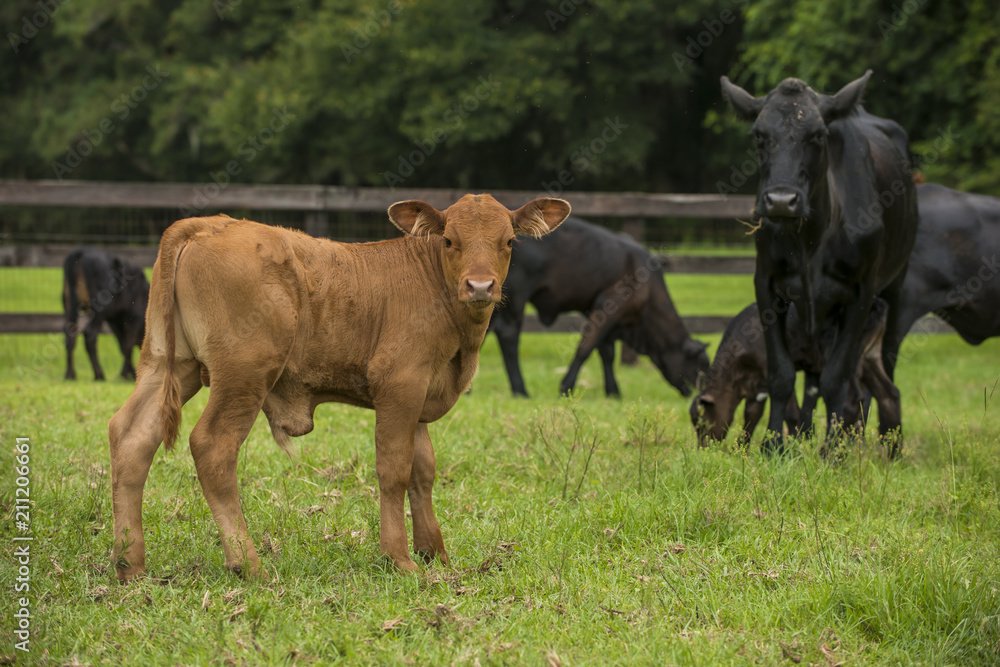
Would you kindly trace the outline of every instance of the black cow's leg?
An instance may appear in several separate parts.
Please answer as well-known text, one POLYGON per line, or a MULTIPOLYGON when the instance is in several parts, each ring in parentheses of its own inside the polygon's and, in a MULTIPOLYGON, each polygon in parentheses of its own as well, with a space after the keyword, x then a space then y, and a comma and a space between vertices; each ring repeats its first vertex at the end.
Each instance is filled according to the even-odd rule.
POLYGON ((751 441, 752 436, 763 415, 764 409, 766 405, 766 400, 762 401, 758 401, 752 396, 745 399, 744 412, 744 424, 741 436, 741 441, 747 444, 751 441))
POLYGON ((896 280, 878 295, 887 302, 886 326, 882 341, 881 363, 888 378, 893 381, 899 352, 903 340, 913 323, 920 316, 911 309, 904 310, 900 302, 900 296, 906 272, 905 268, 896 280))
POLYGON ((825 456, 830 453, 831 447, 837 443, 841 436, 849 385, 854 377, 858 367, 863 330, 874 296, 870 292, 845 308, 837 339, 829 358, 820 375, 820 393, 827 408, 827 431, 821 453, 825 456))
POLYGON ((760 266, 761 253, 758 248, 758 265, 755 275, 755 291, 762 322, 767 324, 764 337, 767 354, 768 380, 768 390, 771 406, 766 436, 761 447, 767 454, 776 450, 782 454, 784 450, 784 439, 783 434, 786 406, 794 391, 795 379, 795 366, 786 345, 786 325, 788 304, 777 297, 773 290, 768 266, 760 266))
POLYGON ((136 371, 132 361, 132 349, 138 345, 138 330, 131 322, 122 322, 119 328, 115 330, 124 360, 121 372, 121 377, 125 379, 135 379, 136 375, 136 371))
POLYGON ((513 395, 527 397, 528 395, 519 364, 519 338, 523 321, 524 304, 511 303, 502 309, 496 311, 492 325, 493 329, 496 334, 513 395))
MULTIPOLYGON (((863 362, 862 381, 871 396, 878 402, 879 412, 879 432, 881 437, 886 440, 889 450, 889 458, 895 458, 898 454, 902 443, 901 428, 901 410, 900 395, 898 389, 885 371, 883 362, 878 358, 866 357, 863 362)), ((865 416, 867 420, 867 409, 865 416)))
POLYGON ((64 326, 65 340, 65 344, 67 356, 67 367, 65 375, 65 380, 75 380, 76 376, 73 357, 78 333, 78 320, 75 316, 71 319, 67 318, 64 326))
POLYGON ((819 384, 819 374, 810 371, 806 371, 805 376, 803 400, 800 412, 800 419, 799 426, 796 433, 797 437, 810 438, 814 436, 814 416, 820 393, 819 384))
POLYGON ((95 380, 105 380, 105 376, 98 360, 97 349, 98 334, 104 321, 99 315, 95 314, 88 323, 84 331, 85 344, 91 364, 94 370, 95 380))
POLYGON ((620 391, 614 373, 615 340, 606 339, 597 346, 598 351, 602 361, 604 375, 606 396, 611 397, 620 398, 620 391))
POLYGON ((797 437, 802 432, 802 414, 794 390, 786 405, 785 414, 785 420, 790 434, 797 437))
POLYGON ((610 318, 607 313, 600 309, 596 309, 588 315, 588 321, 584 324, 582 337, 570 366, 560 385, 560 393, 567 396, 575 386, 579 372, 583 364, 596 347, 604 341, 617 323, 617 319, 610 318))
POLYGON ((134 377, 134 369, 132 369, 131 356, 131 347, 127 345, 127 325, 124 321, 117 319, 107 319, 108 325, 116 339, 124 359, 120 377, 127 378, 134 377), (132 374, 129 375, 130 368, 132 374))

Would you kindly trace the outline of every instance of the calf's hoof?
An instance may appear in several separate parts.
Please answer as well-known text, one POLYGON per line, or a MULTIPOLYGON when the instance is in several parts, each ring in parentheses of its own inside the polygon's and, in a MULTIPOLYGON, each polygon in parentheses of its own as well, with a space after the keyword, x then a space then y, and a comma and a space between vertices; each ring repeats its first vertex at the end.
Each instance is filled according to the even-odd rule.
POLYGON ((417 565, 408 555, 403 557, 393 557, 387 554, 383 554, 384 562, 391 564, 393 568, 404 573, 416 573, 419 569, 417 565))
POLYGON ((145 567, 141 566, 125 565, 127 566, 117 565, 115 567, 115 577, 118 582, 122 584, 127 584, 132 581, 140 578, 145 575, 145 567))
POLYGON ((447 553, 443 550, 420 549, 415 552, 420 559, 426 564, 431 564, 436 557, 442 564, 446 566, 450 565, 450 559, 447 553))
POLYGON ((227 563, 225 566, 227 571, 245 580, 261 580, 265 579, 264 572, 257 561, 252 563, 227 563))

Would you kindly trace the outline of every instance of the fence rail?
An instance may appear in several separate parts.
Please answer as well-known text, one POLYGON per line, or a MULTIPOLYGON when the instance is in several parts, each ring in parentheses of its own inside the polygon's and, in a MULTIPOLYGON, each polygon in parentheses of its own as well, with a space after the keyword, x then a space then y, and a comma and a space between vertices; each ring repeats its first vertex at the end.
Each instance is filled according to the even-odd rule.
MULTIPOLYGON (((192 212, 230 208, 272 210, 384 212, 393 202, 419 198, 438 208, 445 208, 469 191, 456 189, 347 187, 311 185, 259 185, 233 184, 221 186, 214 183, 155 183, 0 179, 0 205, 100 207, 171 208, 192 212)), ((661 193, 567 192, 556 195, 569 200, 575 213, 582 215, 626 217, 730 218, 748 216, 754 197, 747 195, 731 195, 661 193)), ((537 197, 553 195, 540 191, 497 190, 490 193, 510 208, 520 206, 537 197)))

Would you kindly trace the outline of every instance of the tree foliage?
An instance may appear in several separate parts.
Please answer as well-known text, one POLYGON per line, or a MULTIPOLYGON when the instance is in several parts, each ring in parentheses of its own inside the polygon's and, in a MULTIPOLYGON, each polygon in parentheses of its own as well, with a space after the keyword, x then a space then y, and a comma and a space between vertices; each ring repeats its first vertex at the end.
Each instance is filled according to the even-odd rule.
POLYGON ((668 5, 652 0, 495 0, 491 3, 447 0, 9 0, 0 9, 10 51, 0 60, 0 99, 7 132, 0 134, 0 173, 3 177, 262 182, 460 187, 469 189, 716 191, 744 159, 749 144, 722 102, 717 78, 726 72, 760 95, 786 76, 800 76, 819 90, 831 91, 872 67, 876 72, 866 99, 871 110, 904 123, 929 177, 955 186, 1000 194, 1000 115, 1000 53, 998 21, 986 0, 958 3, 922 0, 816 3, 805 0, 686 0, 668 5))

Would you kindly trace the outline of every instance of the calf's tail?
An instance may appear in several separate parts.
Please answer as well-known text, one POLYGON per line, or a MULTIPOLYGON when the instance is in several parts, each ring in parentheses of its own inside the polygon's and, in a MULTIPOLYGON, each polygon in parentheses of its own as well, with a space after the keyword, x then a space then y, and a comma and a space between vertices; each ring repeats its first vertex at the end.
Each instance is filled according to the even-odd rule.
MULTIPOLYGON (((180 225, 175 224, 164 233, 154 271, 154 283, 159 282, 162 318, 164 333, 164 360, 165 368, 162 383, 162 400, 160 413, 165 449, 172 449, 176 441, 181 420, 181 410, 182 404, 180 386, 175 370, 175 360, 176 338, 174 313, 175 303, 175 278, 178 259, 188 239, 180 225)), ((150 311, 154 304, 150 303, 150 311)))

